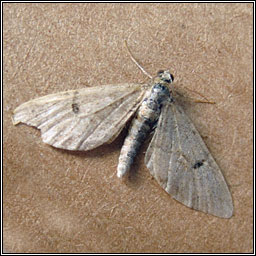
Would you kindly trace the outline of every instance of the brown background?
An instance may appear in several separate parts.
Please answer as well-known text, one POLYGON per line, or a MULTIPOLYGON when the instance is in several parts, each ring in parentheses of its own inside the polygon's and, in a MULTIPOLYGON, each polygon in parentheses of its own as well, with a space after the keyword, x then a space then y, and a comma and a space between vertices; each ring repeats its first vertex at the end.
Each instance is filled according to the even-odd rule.
POLYGON ((196 253, 252 252, 253 202, 252 185, 253 113, 252 30, 253 4, 247 4, 95 4, 5 4, 4 9, 4 199, 4 247, 9 252, 142 252, 196 253), (171 198, 151 177, 144 164, 145 144, 137 159, 129 179, 123 182, 116 177, 117 162, 125 132, 113 143, 89 152, 71 152, 55 149, 43 143, 38 130, 22 125, 14 127, 11 121, 12 111, 20 104, 36 97, 64 90, 125 82, 144 82, 148 80, 130 60, 123 43, 127 39, 132 52, 151 75, 160 69, 169 69, 174 73, 176 90, 190 98, 200 99, 199 95, 191 91, 199 92, 217 104, 197 104, 188 99, 182 100, 182 106, 195 124, 220 167, 229 185, 234 201, 234 216, 230 219, 222 219, 189 209, 171 198))

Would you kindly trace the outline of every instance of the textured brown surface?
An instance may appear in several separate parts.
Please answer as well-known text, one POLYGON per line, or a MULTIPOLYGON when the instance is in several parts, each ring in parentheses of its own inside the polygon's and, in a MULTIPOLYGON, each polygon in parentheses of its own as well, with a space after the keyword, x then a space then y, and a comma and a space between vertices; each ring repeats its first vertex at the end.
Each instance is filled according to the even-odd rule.
POLYGON ((252 252, 252 119, 253 115, 252 80, 252 4, 32 4, 4 4, 4 247, 9 252, 206 252, 218 253, 227 252, 252 252), (57 150, 41 142, 40 131, 21 125, 14 127, 11 121, 12 111, 20 104, 33 98, 55 92, 87 86, 125 82, 143 82, 147 80, 130 60, 123 45, 124 40, 132 33, 128 43, 132 52, 152 75, 157 70, 170 68, 174 74, 176 88, 189 97, 201 98, 190 90, 199 92, 217 104, 198 104, 183 99, 183 107, 195 124, 220 167, 230 187, 234 202, 234 215, 230 220, 222 219, 189 209, 174 200, 152 179, 144 164, 144 145, 128 181, 122 182, 115 176, 119 153, 125 132, 113 143, 85 153, 57 150))

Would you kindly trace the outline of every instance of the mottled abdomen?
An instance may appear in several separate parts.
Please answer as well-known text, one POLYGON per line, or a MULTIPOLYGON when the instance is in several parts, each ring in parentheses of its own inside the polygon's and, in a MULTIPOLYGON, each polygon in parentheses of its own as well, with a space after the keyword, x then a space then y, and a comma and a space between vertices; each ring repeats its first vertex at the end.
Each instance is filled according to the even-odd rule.
POLYGON ((142 104, 138 110, 136 116, 133 120, 130 127, 128 134, 125 140, 120 154, 118 167, 117 170, 117 176, 120 177, 124 176, 130 168, 139 149, 142 143, 158 119, 160 114, 160 104, 154 98, 152 94, 149 98, 144 100, 142 104))

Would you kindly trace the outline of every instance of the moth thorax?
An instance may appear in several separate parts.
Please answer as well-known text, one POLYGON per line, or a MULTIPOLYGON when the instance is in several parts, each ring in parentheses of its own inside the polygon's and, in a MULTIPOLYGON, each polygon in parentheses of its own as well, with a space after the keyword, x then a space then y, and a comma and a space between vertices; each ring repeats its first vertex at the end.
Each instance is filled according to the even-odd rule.
POLYGON ((160 83, 158 83, 154 85, 152 89, 151 96, 150 98, 155 101, 159 104, 160 104, 164 101, 167 100, 170 96, 170 91, 168 87, 164 84, 160 83))

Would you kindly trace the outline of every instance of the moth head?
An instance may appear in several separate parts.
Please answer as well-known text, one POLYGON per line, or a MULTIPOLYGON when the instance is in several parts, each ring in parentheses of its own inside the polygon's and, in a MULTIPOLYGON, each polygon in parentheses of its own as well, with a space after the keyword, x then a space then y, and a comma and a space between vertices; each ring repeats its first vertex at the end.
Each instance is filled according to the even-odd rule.
POLYGON ((156 79, 163 83, 167 83, 169 84, 173 82, 174 81, 174 77, 173 76, 168 70, 164 71, 165 70, 161 70, 157 72, 157 76, 156 79))

